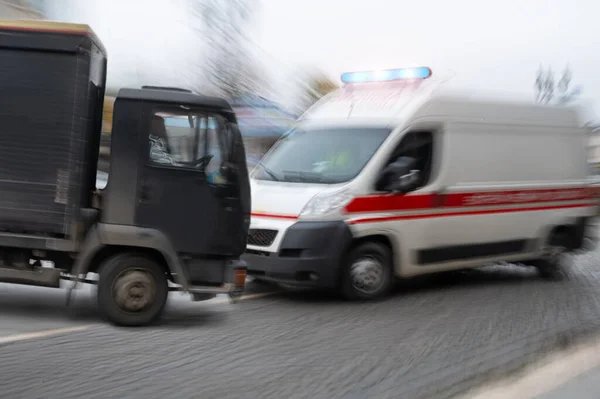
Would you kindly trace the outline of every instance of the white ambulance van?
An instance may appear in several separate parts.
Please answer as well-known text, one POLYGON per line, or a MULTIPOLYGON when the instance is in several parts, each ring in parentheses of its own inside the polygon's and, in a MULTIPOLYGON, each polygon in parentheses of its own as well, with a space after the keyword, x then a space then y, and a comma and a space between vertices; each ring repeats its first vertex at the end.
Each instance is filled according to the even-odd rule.
POLYGON ((342 75, 344 87, 322 99, 304 114, 290 131, 278 141, 251 173, 252 205, 251 225, 245 256, 249 275, 256 279, 287 285, 339 290, 348 299, 369 299, 382 297, 390 291, 394 279, 505 262, 536 266, 543 277, 559 277, 568 253, 584 249, 587 227, 597 208, 587 177, 587 133, 576 109, 519 102, 481 99, 470 96, 446 93, 432 81, 430 68, 421 67, 375 72, 346 73, 342 75))

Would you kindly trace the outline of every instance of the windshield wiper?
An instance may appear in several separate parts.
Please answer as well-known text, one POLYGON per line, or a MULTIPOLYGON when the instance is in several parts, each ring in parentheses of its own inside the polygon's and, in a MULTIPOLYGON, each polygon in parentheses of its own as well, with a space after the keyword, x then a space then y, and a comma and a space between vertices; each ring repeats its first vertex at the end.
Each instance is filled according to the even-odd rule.
POLYGON ((275 173, 262 163, 262 161, 260 161, 256 164, 260 166, 261 166, 266 173, 274 180, 276 181, 280 181, 280 180, 275 173))
POLYGON ((281 171, 286 179, 289 177, 300 180, 301 182, 314 183, 334 183, 337 182, 333 179, 323 176, 323 174, 315 172, 310 172, 288 171, 281 171))

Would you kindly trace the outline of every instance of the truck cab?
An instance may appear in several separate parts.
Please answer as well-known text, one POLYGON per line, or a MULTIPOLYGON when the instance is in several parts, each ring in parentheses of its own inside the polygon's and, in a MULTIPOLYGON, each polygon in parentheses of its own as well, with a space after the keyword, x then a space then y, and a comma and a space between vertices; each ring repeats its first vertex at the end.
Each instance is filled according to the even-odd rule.
POLYGON ((109 173, 101 190, 97 188, 97 169, 106 69, 106 53, 100 42, 88 26, 50 22, 0 21, 0 31, 8 31, 12 35, 0 35, 0 58, 7 69, 0 79, 0 86, 6 95, 2 100, 3 109, 11 111, 0 114, 0 125, 4 126, 0 140, 0 281, 59 288, 61 280, 92 282, 85 277, 90 273, 98 274, 98 306, 108 320, 118 325, 145 325, 160 317, 170 289, 189 292, 195 300, 209 299, 220 293, 237 299, 244 289, 246 268, 240 257, 245 248, 250 215, 250 192, 244 147, 235 114, 226 99, 196 95, 189 90, 162 87, 124 88, 119 91, 114 107, 109 173))
POLYGON ((202 256, 238 256, 245 249, 245 234, 238 234, 247 228, 249 221, 249 206, 248 190, 243 190, 239 184, 248 185, 245 157, 234 113, 228 103, 223 99, 200 96, 188 92, 157 88, 145 89, 121 89, 115 101, 110 167, 107 184, 99 197, 101 205, 100 221, 105 224, 124 225, 158 229, 167 236, 176 251, 192 259, 202 256))

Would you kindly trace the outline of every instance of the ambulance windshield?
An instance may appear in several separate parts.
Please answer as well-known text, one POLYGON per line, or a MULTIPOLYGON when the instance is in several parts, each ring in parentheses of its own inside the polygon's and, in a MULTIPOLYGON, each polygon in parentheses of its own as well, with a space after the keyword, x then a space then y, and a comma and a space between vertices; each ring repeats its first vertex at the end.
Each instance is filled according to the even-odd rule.
POLYGON ((252 177, 259 180, 283 181, 287 182, 332 184, 346 182, 357 176, 390 133, 390 129, 384 128, 362 127, 350 128, 326 128, 296 129, 277 142, 275 146, 255 168, 252 177))

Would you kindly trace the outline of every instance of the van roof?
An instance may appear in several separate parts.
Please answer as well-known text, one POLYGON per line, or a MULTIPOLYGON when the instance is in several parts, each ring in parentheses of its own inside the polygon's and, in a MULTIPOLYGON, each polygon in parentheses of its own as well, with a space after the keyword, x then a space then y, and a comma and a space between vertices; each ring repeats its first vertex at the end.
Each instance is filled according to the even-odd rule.
POLYGON ((508 96, 504 93, 457 91, 427 81, 415 86, 391 87, 380 86, 373 89, 363 88, 358 90, 346 87, 337 90, 324 97, 299 118, 301 124, 313 124, 320 123, 350 125, 364 124, 367 120, 380 125, 397 125, 408 120, 428 116, 434 116, 444 119, 462 119, 504 122, 571 127, 583 125, 578 108, 536 104, 521 97, 508 96))

